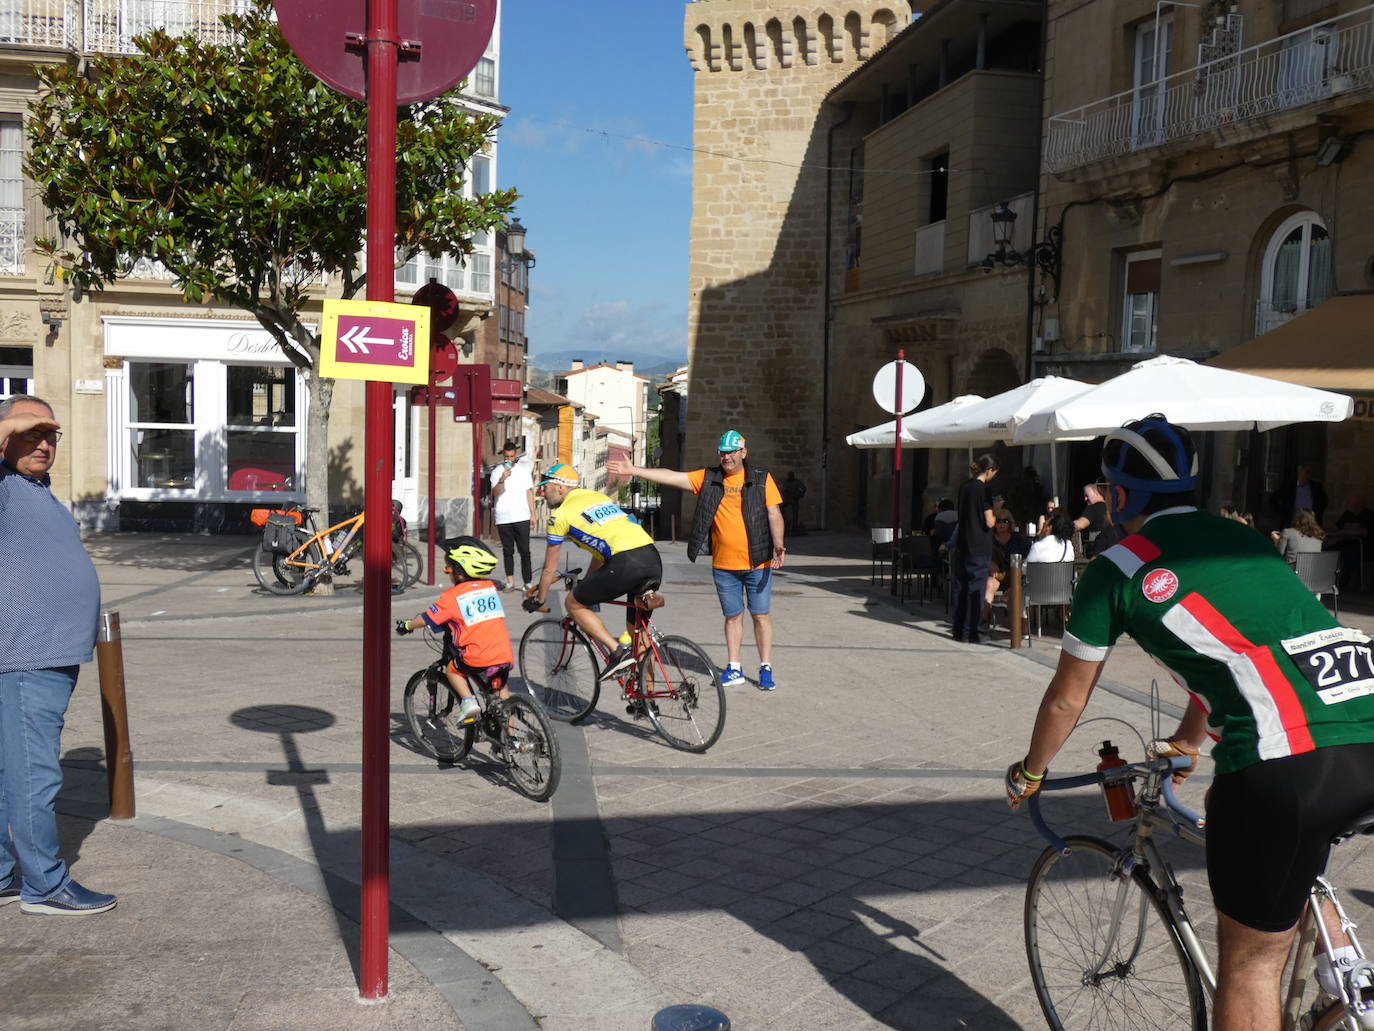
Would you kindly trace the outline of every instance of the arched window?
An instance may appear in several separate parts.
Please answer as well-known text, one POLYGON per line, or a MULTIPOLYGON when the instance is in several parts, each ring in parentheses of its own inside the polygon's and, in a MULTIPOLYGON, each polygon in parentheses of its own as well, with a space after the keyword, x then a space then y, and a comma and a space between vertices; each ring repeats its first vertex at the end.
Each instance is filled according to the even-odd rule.
POLYGON ((1255 333, 1261 334, 1318 305, 1331 294, 1331 240, 1323 221, 1316 213, 1308 211, 1299 213, 1285 220, 1273 234, 1265 251, 1255 333))

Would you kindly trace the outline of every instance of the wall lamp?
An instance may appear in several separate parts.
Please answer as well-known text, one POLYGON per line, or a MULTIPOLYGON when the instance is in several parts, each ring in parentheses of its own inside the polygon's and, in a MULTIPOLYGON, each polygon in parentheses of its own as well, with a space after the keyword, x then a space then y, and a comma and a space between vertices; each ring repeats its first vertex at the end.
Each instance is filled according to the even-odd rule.
POLYGON ((534 255, 525 251, 526 229, 517 217, 510 222, 505 231, 507 260, 498 264, 498 268, 504 271, 512 271, 519 263, 531 269, 537 264, 534 255))
POLYGON ((993 225, 993 238, 997 250, 984 257, 981 268, 989 274, 996 266, 1023 266, 1037 270, 1052 282, 1052 298, 1057 299, 1059 293, 1062 258, 1061 248, 1062 230, 1060 226, 1051 226, 1047 231, 1045 240, 1033 244, 1023 252, 1016 251, 1012 244, 1017 213, 1004 201, 997 203, 990 215, 993 225))

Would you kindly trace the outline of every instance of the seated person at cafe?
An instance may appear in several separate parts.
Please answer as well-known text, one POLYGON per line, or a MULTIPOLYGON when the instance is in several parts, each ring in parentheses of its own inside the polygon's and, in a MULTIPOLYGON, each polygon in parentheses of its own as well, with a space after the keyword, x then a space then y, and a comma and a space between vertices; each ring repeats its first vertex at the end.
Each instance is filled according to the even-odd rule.
POLYGON ((1291 565, 1296 564, 1297 556, 1302 553, 1316 553, 1322 550, 1325 533, 1317 522, 1312 511, 1300 508, 1294 515, 1291 526, 1281 532, 1275 531, 1271 533, 1271 538, 1285 560, 1291 565))
POLYGON ((1058 512, 1053 515, 1048 534, 1035 541, 1031 546, 1026 556, 1026 563, 1073 561, 1074 557, 1072 539, 1074 532, 1074 522, 1066 513, 1058 512))
POLYGON ((1365 553, 1371 546, 1371 539, 1374 535, 1374 512, 1367 507, 1363 497, 1356 495, 1347 500, 1345 508, 1335 522, 1335 531, 1328 536, 1328 546, 1333 546, 1341 553, 1340 565, 1341 587, 1348 586, 1352 578, 1357 576, 1362 560, 1367 557, 1365 553))
POLYGON ((988 617, 993 599, 998 591, 1004 587, 1011 567, 1011 555, 1020 555, 1024 558, 1029 549, 1029 544, 1016 528, 1013 515, 1008 509, 1002 508, 995 513, 995 520, 991 560, 985 590, 984 617, 988 617))

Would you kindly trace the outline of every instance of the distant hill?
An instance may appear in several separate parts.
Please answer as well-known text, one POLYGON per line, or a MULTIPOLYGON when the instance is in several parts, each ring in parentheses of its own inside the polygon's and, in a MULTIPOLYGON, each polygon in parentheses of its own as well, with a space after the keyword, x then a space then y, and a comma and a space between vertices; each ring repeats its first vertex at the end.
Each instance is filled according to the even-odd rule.
MULTIPOLYGON (((605 360, 612 364, 618 361, 633 361, 635 372, 652 378, 667 375, 686 362, 686 355, 676 358, 656 353, 638 352, 627 352, 622 350, 615 353, 614 357, 608 355, 605 360)), ((529 363, 536 369, 549 374, 567 371, 574 359, 582 359, 585 364, 592 365, 602 360, 600 354, 583 350, 542 353, 530 356, 529 363)))

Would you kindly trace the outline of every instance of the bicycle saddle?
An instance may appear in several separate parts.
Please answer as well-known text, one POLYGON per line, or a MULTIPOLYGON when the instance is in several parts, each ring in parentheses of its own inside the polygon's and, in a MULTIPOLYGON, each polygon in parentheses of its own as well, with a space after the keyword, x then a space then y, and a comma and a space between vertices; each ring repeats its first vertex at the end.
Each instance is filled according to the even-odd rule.
POLYGON ((1332 840, 1336 841, 1343 840, 1356 834, 1374 835, 1374 808, 1359 815, 1349 822, 1332 840))
POLYGON ((666 598, 657 592, 662 582, 657 579, 647 579, 637 586, 631 593, 634 599, 635 606, 646 610, 650 610, 659 608, 666 604, 666 598))

